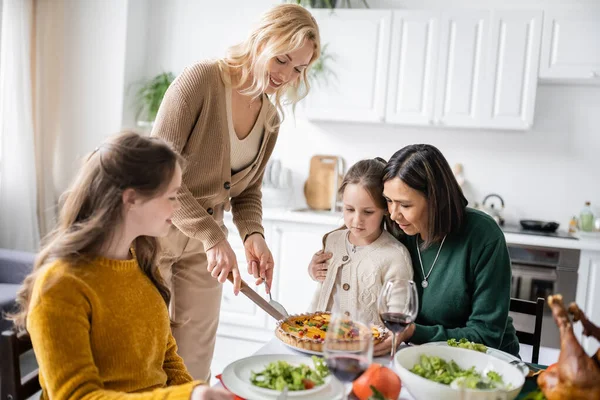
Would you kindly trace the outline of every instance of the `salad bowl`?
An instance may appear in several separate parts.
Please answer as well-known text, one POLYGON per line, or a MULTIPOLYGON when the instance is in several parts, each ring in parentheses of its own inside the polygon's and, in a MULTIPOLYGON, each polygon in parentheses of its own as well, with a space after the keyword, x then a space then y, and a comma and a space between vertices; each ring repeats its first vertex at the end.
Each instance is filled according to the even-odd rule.
MULTIPOLYGON (((403 349, 396 353, 394 360, 396 369, 404 385, 416 400, 440 399, 453 400, 513 400, 518 396, 524 383, 524 375, 519 368, 493 356, 475 351, 460 348, 445 346, 411 346, 403 349), (456 382, 445 384, 436 382, 411 371, 416 365, 421 365, 424 355, 426 360, 432 357, 436 357, 447 362, 453 361, 462 370, 473 368, 475 372, 485 377, 489 371, 500 375, 502 382, 498 387, 483 389, 460 388, 458 382, 463 380, 456 378, 456 382)), ((486 378, 481 378, 482 387, 487 380, 486 378)), ((453 380, 452 374, 448 373, 448 379, 453 380)))

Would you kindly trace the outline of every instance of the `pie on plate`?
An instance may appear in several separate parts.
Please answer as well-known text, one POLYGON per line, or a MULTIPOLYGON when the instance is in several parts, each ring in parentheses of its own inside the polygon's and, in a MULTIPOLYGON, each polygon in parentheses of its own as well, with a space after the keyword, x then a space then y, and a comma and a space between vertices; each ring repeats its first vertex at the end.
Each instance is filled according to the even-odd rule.
MULTIPOLYGON (((323 346, 331 316, 330 312, 318 312, 293 315, 278 321, 275 333, 276 337, 284 343, 301 351, 305 351, 313 353, 321 353, 323 350, 323 346)), ((343 345, 347 347, 347 350, 351 350, 356 347, 359 339, 358 330, 350 320, 344 330, 344 334, 343 345)), ((380 343, 384 339, 387 332, 385 328, 378 326, 373 326, 371 330, 373 337, 374 344, 380 343)))

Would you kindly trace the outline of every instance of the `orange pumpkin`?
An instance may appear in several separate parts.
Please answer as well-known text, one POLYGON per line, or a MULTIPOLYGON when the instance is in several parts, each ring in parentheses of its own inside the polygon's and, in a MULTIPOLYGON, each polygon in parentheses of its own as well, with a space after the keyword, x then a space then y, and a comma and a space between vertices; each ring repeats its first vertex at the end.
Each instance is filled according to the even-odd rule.
POLYGON ((373 363, 369 367, 360 377, 353 382, 353 393, 361 400, 367 400, 373 395, 371 386, 375 387, 386 399, 397 399, 401 390, 401 380, 392 370, 377 363, 373 363))

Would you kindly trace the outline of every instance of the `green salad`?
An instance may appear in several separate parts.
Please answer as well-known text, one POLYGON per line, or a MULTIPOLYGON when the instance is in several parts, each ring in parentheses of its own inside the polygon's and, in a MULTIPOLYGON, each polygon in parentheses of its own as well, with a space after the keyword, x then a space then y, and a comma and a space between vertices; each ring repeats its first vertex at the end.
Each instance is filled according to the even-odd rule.
POLYGON ((461 338, 458 342, 456 339, 452 338, 452 339, 447 340, 447 344, 452 347, 456 347, 468 349, 473 350, 484 353, 487 351, 487 347, 485 345, 478 343, 471 342, 467 339, 465 338, 461 338))
POLYGON ((491 389, 501 387, 509 388, 504 383, 501 375, 491 370, 484 376, 477 372, 474 367, 467 369, 461 369, 452 359, 448 362, 438 357, 433 356, 421 355, 419 363, 414 366, 410 371, 422 377, 442 384, 449 385, 455 380, 460 379, 459 386, 470 389, 491 389))
POLYGON ((278 361, 269 363, 264 370, 257 372, 252 371, 250 380, 253 385, 264 388, 281 391, 287 386, 289 391, 309 390, 324 383, 324 378, 329 375, 329 371, 323 359, 313 356, 314 369, 305 364, 301 364, 297 366, 292 365, 285 361, 278 361))

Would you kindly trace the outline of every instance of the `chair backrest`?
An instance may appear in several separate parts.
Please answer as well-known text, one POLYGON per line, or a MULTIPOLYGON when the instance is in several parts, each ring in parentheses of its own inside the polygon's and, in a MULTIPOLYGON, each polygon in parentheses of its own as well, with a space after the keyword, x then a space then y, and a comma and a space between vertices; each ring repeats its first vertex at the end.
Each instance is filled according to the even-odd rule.
POLYGON ((39 372, 38 368, 21 379, 20 356, 33 348, 29 335, 26 334, 18 335, 13 329, 2 332, 0 339, 0 354, 3 354, 0 358, 0 400, 23 400, 32 396, 41 389, 39 381, 39 372))
POLYGON ((528 344, 532 346, 532 358, 531 362, 537 364, 539 359, 543 313, 545 300, 542 298, 537 298, 536 302, 521 299, 511 298, 509 310, 516 313, 525 314, 535 316, 535 321, 533 334, 532 332, 517 331, 516 333, 520 343, 528 344))

